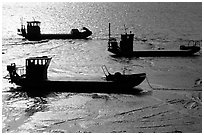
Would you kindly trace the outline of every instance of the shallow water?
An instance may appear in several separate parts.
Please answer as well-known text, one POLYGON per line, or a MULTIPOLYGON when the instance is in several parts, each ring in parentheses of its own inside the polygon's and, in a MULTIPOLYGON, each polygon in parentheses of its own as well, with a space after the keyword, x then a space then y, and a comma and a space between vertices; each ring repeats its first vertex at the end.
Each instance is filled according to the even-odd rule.
MULTIPOLYGON (((146 72, 150 83, 155 87, 176 88, 185 88, 189 89, 193 88, 197 79, 202 79, 202 51, 198 56, 192 57, 170 57, 155 58, 151 57, 143 58, 119 58, 113 57, 107 51, 108 29, 108 23, 111 22, 111 29, 112 35, 119 38, 120 34, 124 32, 124 25, 135 34, 134 49, 150 49, 160 47, 170 49, 178 48, 180 44, 185 44, 189 40, 201 40, 202 30, 202 20, 201 3, 31 3, 3 3, 2 34, 2 75, 7 76, 6 65, 14 62, 20 66, 24 66, 26 58, 33 56, 52 56, 53 58, 48 69, 48 77, 90 77, 95 76, 99 77, 104 76, 101 66, 106 65, 110 72, 121 71, 125 70, 126 73, 135 73, 146 72), (23 17, 24 23, 33 19, 41 21, 41 33, 67 33, 73 28, 87 27, 94 33, 89 40, 50 40, 46 42, 32 42, 24 40, 16 34, 16 29, 20 27, 20 18, 23 17), (139 40, 144 38, 148 40, 145 42, 139 40)), ((138 87, 146 92, 143 97, 137 94, 129 95, 124 94, 86 93, 50 93, 41 98, 21 92, 5 92, 12 90, 13 85, 9 84, 7 80, 3 79, 2 107, 3 111, 2 126, 3 132, 106 132, 140 132, 139 128, 131 127, 126 127, 122 124, 118 124, 121 120, 123 124, 126 120, 130 122, 130 118, 123 118, 127 116, 121 115, 133 112, 138 109, 140 110, 147 109, 149 105, 164 107, 156 102, 151 104, 152 96, 152 91, 146 80, 138 87), (111 124, 109 127, 105 123, 111 124)))

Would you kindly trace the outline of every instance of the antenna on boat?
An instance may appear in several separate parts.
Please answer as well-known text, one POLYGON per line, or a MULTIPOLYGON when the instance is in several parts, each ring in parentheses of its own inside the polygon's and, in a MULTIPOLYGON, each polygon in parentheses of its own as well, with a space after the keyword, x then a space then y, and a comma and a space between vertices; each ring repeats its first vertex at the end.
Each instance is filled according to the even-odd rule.
POLYGON ((34 21, 36 20, 34 19, 36 18, 32 17, 34 21))
POLYGON ((126 33, 127 34, 126 30, 128 29, 128 27, 127 29, 124 23, 125 34, 126 33))
POLYGON ((21 26, 23 25, 23 17, 20 18, 21 26))
POLYGON ((19 28, 18 31, 18 32, 22 31, 22 30, 26 28, 24 27, 23 22, 23 17, 21 17, 20 20, 21 26, 21 30, 19 28))
POLYGON ((110 34, 111 36, 110 29, 110 22, 109 25, 109 42, 110 40, 110 34))

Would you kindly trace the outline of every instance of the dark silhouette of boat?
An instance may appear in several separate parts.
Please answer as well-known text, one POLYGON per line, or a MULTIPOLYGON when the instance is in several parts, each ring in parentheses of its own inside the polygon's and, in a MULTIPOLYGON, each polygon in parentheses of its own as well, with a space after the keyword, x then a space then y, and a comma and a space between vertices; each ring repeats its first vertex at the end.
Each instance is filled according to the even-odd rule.
MULTIPOLYGON (((104 77, 98 78, 99 79, 93 78, 67 78, 63 79, 57 78, 50 78, 48 79, 47 75, 47 71, 49 64, 51 60, 51 57, 44 56, 42 57, 31 57, 27 59, 26 60, 26 65, 25 69, 26 73, 22 74, 23 75, 18 74, 18 69, 15 64, 16 63, 11 63, 13 64, 7 66, 7 69, 9 73, 10 77, 10 82, 20 86, 26 89, 27 90, 33 90, 38 91, 36 90, 45 91, 52 91, 81 92, 93 92, 114 93, 123 93, 123 92, 136 86, 143 82, 146 77, 146 73, 132 74, 128 75, 117 72, 115 74, 111 74, 107 71, 105 71, 109 73, 104 77)), ((105 72, 103 68, 104 74, 105 72)))
POLYGON ((167 50, 163 49, 153 50, 141 50, 133 51, 133 47, 134 33, 133 35, 130 31, 130 34, 124 33, 126 34, 121 34, 121 40, 119 44, 116 39, 117 38, 110 37, 110 22, 109 25, 109 34, 108 47, 108 51, 112 53, 117 56, 133 57, 151 57, 172 56, 191 56, 200 51, 200 41, 195 41, 191 40, 190 42, 193 42, 193 45, 188 44, 188 46, 183 46, 185 45, 180 46, 180 49, 176 50, 167 50))
POLYGON ((93 34, 92 33, 88 28, 84 27, 83 26, 82 31, 80 31, 77 29, 72 29, 70 33, 68 34, 41 34, 40 25, 41 22, 37 21, 29 21, 31 22, 27 22, 27 28, 26 30, 25 25, 22 24, 21 27, 21 29, 18 29, 18 35, 22 36, 31 41, 36 41, 46 39, 85 39, 89 37, 89 36, 93 34))

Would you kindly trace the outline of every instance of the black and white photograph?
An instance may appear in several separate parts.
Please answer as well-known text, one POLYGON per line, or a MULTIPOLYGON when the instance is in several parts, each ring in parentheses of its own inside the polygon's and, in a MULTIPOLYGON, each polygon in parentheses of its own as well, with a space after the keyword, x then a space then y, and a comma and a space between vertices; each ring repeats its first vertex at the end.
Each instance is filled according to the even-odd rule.
POLYGON ((2 133, 202 133, 202 1, 96 1, 30 1, 2 1, 2 64, 1 68, 2 78, 2 103, 1 107, 2 115, 1 122, 2 133))

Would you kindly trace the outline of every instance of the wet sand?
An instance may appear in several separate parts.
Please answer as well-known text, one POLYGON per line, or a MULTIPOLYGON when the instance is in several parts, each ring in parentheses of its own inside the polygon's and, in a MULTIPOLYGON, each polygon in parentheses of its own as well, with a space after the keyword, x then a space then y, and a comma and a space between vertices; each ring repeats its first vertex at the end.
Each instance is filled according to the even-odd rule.
MULTIPOLYGON (((151 86, 151 88, 146 80, 140 85, 135 88, 135 93, 129 94, 117 94, 95 93, 51 93, 42 98, 36 97, 30 97, 24 93, 17 93, 3 92, 2 101, 3 103, 2 108, 2 132, 5 133, 84 133, 165 133, 202 133, 202 89, 201 60, 196 58, 147 58, 135 59, 135 63, 131 65, 133 71, 141 72, 145 71, 151 86), (144 65, 143 68, 136 66, 134 66, 139 64, 144 65)), ((61 69, 56 65, 59 63, 64 64, 64 68, 71 68, 68 70, 62 70, 65 74, 73 68, 72 65, 65 65, 70 63, 70 59, 69 59, 63 63, 55 58, 50 66, 49 75, 56 77, 64 74, 53 69, 61 69)), ((104 73, 97 67, 92 68, 88 73, 92 75, 90 71, 94 71, 95 75, 100 76, 104 73), (94 69, 98 70, 96 73, 94 69)), ((3 91, 7 90, 11 90, 12 85, 8 84, 8 80, 3 80, 3 91)), ((3 65, 4 76, 7 74, 6 69, 6 63, 12 62, 6 59, 3 65)), ((80 68, 76 68, 77 72, 73 75, 79 74, 80 68)), ((111 73, 114 68, 118 66, 117 64, 113 64, 111 73)), ((94 41, 88 45, 96 45, 94 41)), ((81 70, 86 74, 82 65, 81 70)), ((63 50, 67 48, 67 46, 60 49, 63 50)), ((98 59, 92 63, 100 61, 98 59)), ((5 57, 10 54, 5 54, 4 59, 5 57)), ((17 61, 21 61, 21 59, 17 59, 17 61)))
POLYGON ((186 41, 193 40, 202 40, 202 3, 141 3, 132 4, 96 3, 79 4, 65 3, 58 4, 54 3, 11 4, 7 3, 3 8, 2 65, 2 76, 7 76, 6 65, 14 62, 22 67, 25 63, 25 59, 31 56, 36 56, 55 55, 49 69, 49 74, 54 77, 63 76, 76 76, 84 74, 98 76, 104 75, 100 68, 103 63, 112 71, 121 71, 126 67, 131 73, 146 72, 150 83, 154 90, 145 81, 135 89, 135 94, 116 94, 94 93, 52 93, 43 97, 31 97, 24 93, 12 92, 5 92, 6 90, 10 91, 13 86, 9 84, 7 80, 3 80, 2 105, 2 132, 7 133, 113 133, 202 133, 202 90, 201 85, 202 75, 202 56, 182 58, 178 57, 174 58, 144 58, 136 59, 114 58, 107 52, 108 30, 108 23, 111 22, 111 34, 115 37, 119 38, 120 34, 124 32, 123 26, 126 25, 135 35, 136 40, 134 44, 135 50, 138 48, 145 49, 153 49, 157 48, 172 49, 177 48, 186 41), (42 22, 42 33, 67 33, 73 28, 80 28, 82 24, 91 29, 93 33, 92 40, 80 41, 82 40, 53 40, 43 43, 27 42, 18 37, 16 33, 16 28, 20 27, 19 18, 26 17, 24 21, 30 21, 34 18, 42 22), (148 41, 141 41, 144 39, 148 41))
MULTIPOLYGON (((134 89, 136 91, 142 90, 132 95, 121 94, 85 93, 62 93, 64 94, 54 93, 50 94, 45 100, 39 98, 31 99, 18 98, 19 101, 15 101, 15 98, 6 103, 10 111, 6 110, 7 114, 3 113, 4 118, 8 118, 4 121, 3 128, 3 132, 13 133, 11 132, 57 133, 202 133, 202 95, 200 86, 190 89, 178 89, 173 90, 161 88, 156 85, 150 85, 156 89, 152 89, 148 86, 147 81, 134 89), (58 96, 57 100, 55 96, 58 96)), ((2 97, 7 97, 6 94, 2 97)))

